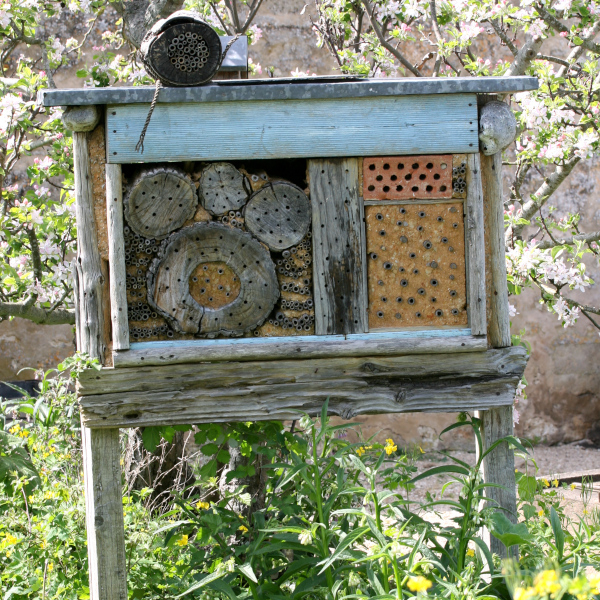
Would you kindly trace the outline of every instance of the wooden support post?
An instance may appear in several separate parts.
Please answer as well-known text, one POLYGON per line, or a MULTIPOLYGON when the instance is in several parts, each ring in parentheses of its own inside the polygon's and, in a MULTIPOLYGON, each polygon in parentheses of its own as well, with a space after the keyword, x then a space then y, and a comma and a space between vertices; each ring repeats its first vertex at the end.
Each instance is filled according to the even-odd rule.
MULTIPOLYGON (((82 426, 84 474, 85 480, 90 592, 90 600, 127 600, 126 570, 120 463, 119 429, 96 430, 82 426)), ((103 307, 103 288, 104 278, 94 220, 93 197, 87 131, 73 132, 74 144, 74 161, 78 247, 76 266, 76 285, 78 316, 77 321, 78 329, 77 334, 78 350, 88 353, 92 357, 103 361, 107 342, 104 324, 108 317, 103 307)))
MULTIPOLYGON (((480 155, 484 198, 484 209, 486 257, 488 343, 493 348, 505 348, 511 345, 504 235, 501 170, 502 166, 501 152, 491 156, 480 155)), ((483 478, 486 483, 499 484, 501 488, 487 488, 485 494, 511 521, 516 522, 516 488, 514 468, 514 454, 507 444, 501 444, 483 460, 483 478)), ((500 438, 513 434, 513 411, 512 404, 476 413, 482 421, 481 431, 484 451, 500 438)), ((492 551, 504 557, 507 555, 505 546, 486 531, 486 539, 492 551)))
POLYGON ((123 223, 123 205, 122 188, 121 165, 117 164, 106 164, 106 191, 110 281, 110 296, 113 350, 116 351, 129 349, 129 337, 126 288, 126 274, 123 223))

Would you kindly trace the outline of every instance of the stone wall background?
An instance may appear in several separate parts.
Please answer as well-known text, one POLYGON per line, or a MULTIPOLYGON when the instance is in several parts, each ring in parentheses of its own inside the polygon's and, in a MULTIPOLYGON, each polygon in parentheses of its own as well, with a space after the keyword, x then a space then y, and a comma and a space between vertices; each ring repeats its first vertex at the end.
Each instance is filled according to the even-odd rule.
MULTIPOLYGON (((552 444, 573 442, 588 438, 600 447, 600 336, 583 316, 574 328, 563 329, 557 318, 540 305, 534 291, 528 289, 521 296, 510 299, 519 312, 513 321, 513 332, 525 331, 525 337, 532 345, 532 355, 525 374, 528 382, 527 399, 517 407, 521 415, 516 433, 535 441, 552 444)), ((310 17, 312 4, 306 4, 305 14, 300 14, 305 6, 304 0, 265 0, 255 22, 263 31, 263 38, 249 50, 254 63, 260 63, 265 77, 267 66, 274 66, 275 77, 286 77, 297 68, 321 75, 334 72, 334 61, 324 48, 316 48, 316 38, 311 29, 310 17)), ((49 368, 74 351, 74 334, 71 326, 38 326, 22 320, 0 323, 0 380, 31 379, 31 372, 18 372, 25 367, 49 368)), ((467 434, 457 433, 440 443, 438 437, 443 428, 453 422, 455 416, 451 414, 408 414, 404 415, 377 415, 358 419, 366 436, 376 434, 381 440, 391 436, 400 445, 419 444, 425 449, 447 447, 472 449, 472 441, 467 434)), ((560 189, 554 202, 559 216, 570 211, 582 211, 582 228, 586 231, 600 230, 600 205, 596 190, 600 188, 600 172, 598 161, 588 161, 578 167, 560 189)), ((600 305, 600 286, 596 285, 582 295, 587 304, 600 305)), ((74 87, 83 85, 75 76, 74 68, 71 75, 61 76, 56 83, 62 87, 74 87)), ((589 260, 591 277, 600 281, 600 269, 589 260)), ((505 193, 508 194, 508 174, 505 178, 505 193)), ((531 190, 535 189, 536 180, 532 178, 530 182, 531 190)))

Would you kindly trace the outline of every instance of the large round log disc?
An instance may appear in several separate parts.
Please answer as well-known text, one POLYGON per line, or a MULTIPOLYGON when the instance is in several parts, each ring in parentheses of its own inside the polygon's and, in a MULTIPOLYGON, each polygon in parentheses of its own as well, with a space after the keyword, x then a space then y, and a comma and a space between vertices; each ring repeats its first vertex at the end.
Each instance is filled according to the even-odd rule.
POLYGON ((146 36, 141 46, 142 57, 149 73, 167 86, 196 86, 210 81, 219 68, 221 62, 222 48, 219 36, 211 27, 196 15, 187 11, 179 11, 170 17, 156 24, 146 36))
POLYGON ((204 169, 201 176, 199 189, 201 201, 204 208, 214 215, 221 216, 232 210, 236 211, 243 207, 248 198, 250 187, 248 179, 232 164, 224 162, 212 163, 204 169))
POLYGON ((271 312, 279 297, 279 288, 274 264, 268 251, 248 233, 216 223, 200 223, 179 231, 163 242, 159 258, 155 260, 148 273, 148 300, 150 305, 167 319, 177 331, 213 337, 217 335, 240 335, 262 324, 271 312))
POLYGON ((288 182, 274 182, 266 185, 252 195, 245 209, 245 223, 247 228, 261 241, 273 250, 280 251, 299 243, 307 233, 311 222, 311 208, 309 199, 300 188, 288 182))
POLYGON ((161 167, 145 171, 134 181, 124 201, 124 209, 126 220, 134 231, 140 235, 149 238, 162 239, 194 216, 197 205, 197 197, 194 185, 186 174, 170 167, 161 167))

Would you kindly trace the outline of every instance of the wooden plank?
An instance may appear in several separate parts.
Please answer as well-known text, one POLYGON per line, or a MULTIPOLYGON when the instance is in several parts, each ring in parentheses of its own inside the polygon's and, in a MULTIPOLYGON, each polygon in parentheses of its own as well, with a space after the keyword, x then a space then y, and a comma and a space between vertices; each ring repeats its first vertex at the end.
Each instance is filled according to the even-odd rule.
POLYGON ((90 167, 90 159, 88 147, 88 134, 83 132, 73 134, 77 234, 77 252, 76 265, 79 294, 79 350, 103 361, 108 341, 105 334, 105 321, 108 317, 103 304, 105 290, 103 286, 105 279, 103 272, 94 215, 94 199, 90 167))
POLYGON ((316 335, 362 333, 368 330, 367 308, 366 257, 366 246, 363 222, 364 212, 358 187, 359 160, 351 158, 339 159, 314 159, 308 161, 308 167, 313 226, 315 329, 316 335))
POLYGON ((328 397, 331 413, 347 417, 363 414, 428 411, 441 412, 470 410, 505 404, 511 401, 525 365, 525 351, 521 347, 477 353, 422 355, 417 356, 346 358, 239 363, 203 363, 131 369, 111 369, 85 374, 79 382, 80 405, 85 425, 93 427, 125 427, 164 424, 264 420, 297 418, 301 411, 317 415, 328 397))
POLYGON ((95 430, 82 426, 84 461, 84 476, 86 507, 86 522, 88 546, 90 593, 90 600, 127 600, 126 566, 121 481, 119 429, 95 430))
POLYGON ((148 113, 148 104, 111 105, 107 107, 108 162, 115 163, 156 162, 191 160, 243 160, 273 158, 348 156, 349 148, 354 156, 457 153, 478 151, 476 96, 469 94, 449 95, 300 100, 265 100, 236 103, 235 108, 227 102, 210 102, 194 104, 157 104, 145 137, 143 154, 136 152, 135 147, 148 113))
MULTIPOLYGON (((481 93, 510 93, 538 89, 538 78, 524 76, 502 77, 486 77, 402 78, 394 79, 390 78, 370 79, 353 76, 331 77, 303 78, 252 79, 246 81, 212 82, 208 85, 191 88, 164 88, 160 91, 159 103, 210 102, 336 98, 354 98, 380 96, 481 93)), ((155 90, 153 86, 59 89, 47 89, 38 91, 38 104, 45 106, 64 106, 151 103, 155 90)))
POLYGON ((487 347, 487 341, 471 336, 468 329, 449 329, 445 330, 390 332, 361 335, 301 336, 288 336, 282 337, 175 341, 132 343, 129 351, 115 353, 113 359, 115 368, 157 365, 192 363, 203 361, 227 361, 280 360, 294 358, 306 359, 311 358, 373 356, 484 351, 487 347))
POLYGON ((109 251, 110 285, 110 296, 112 331, 113 351, 125 350, 129 349, 129 332, 127 308, 125 255, 123 228, 123 206, 121 165, 106 165, 106 197, 109 251))
POLYGON ((467 197, 465 201, 465 227, 467 270, 467 309, 471 331, 473 335, 485 335, 487 330, 486 321, 485 257, 483 205, 483 195, 481 181, 481 168, 478 154, 472 154, 467 157, 467 197))

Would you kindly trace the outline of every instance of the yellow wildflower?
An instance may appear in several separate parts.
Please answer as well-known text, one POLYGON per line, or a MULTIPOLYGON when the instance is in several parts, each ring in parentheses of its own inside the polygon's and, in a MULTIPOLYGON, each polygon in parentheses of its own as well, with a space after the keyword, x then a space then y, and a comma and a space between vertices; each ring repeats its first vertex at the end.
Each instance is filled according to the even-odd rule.
POLYGON ((534 588, 525 588, 517 587, 514 592, 513 596, 514 600, 528 600, 537 593, 534 588))
POLYGON ((570 488, 572 490, 574 490, 576 488, 576 484, 575 483, 571 483, 570 488))
POLYGON ((433 585, 431 581, 421 575, 416 577, 412 577, 408 580, 407 585, 410 591, 415 592, 425 592, 433 585))
POLYGON ((203 501, 199 501, 198 503, 197 501, 196 507, 199 509, 208 509, 210 506, 211 505, 207 502, 203 501))
POLYGON ((555 570, 546 570, 535 576, 534 585, 535 590, 538 595, 547 595, 554 594, 559 591, 561 588, 558 575, 555 570))
POLYGON ((29 495, 28 498, 29 503, 32 503, 34 501, 34 497, 31 495, 29 495))
POLYGON ((244 534, 248 532, 248 528, 244 525, 240 525, 238 529, 240 531, 244 534))
POLYGON ((541 517, 545 516, 544 515, 544 511, 545 510, 541 509, 538 511, 538 515, 541 517))
POLYGON ((475 555, 475 551, 473 549, 469 548, 466 552, 466 555, 470 557, 474 557, 475 555))
POLYGON ((48 572, 51 572, 53 569, 53 564, 54 563, 50 562, 47 567, 48 572))
POLYGON ((557 488, 559 486, 559 482, 557 478, 555 478, 552 482, 553 487, 557 488))
POLYGON ((44 499, 48 500, 53 498, 54 496, 53 492, 51 491, 46 491, 44 495, 44 499))
POLYGON ((544 487, 550 487, 550 483, 547 478, 543 478, 542 481, 544 487))
POLYGON ((20 425, 17 424, 15 425, 9 429, 9 433, 13 434, 14 435, 18 433, 21 429, 20 425))
POLYGON ((583 510, 583 514, 585 515, 589 514, 589 512, 585 507, 583 510))
POLYGON ((359 457, 363 455, 366 451, 364 447, 362 446, 358 448, 357 448, 356 452, 359 457))
POLYGON ((5 538, 8 545, 16 544, 18 540, 16 537, 11 534, 7 534, 5 538))
POLYGON ((393 439, 389 438, 390 439, 386 439, 386 444, 384 448, 385 451, 387 455, 390 455, 397 450, 397 445, 394 444, 393 439))
POLYGON ((183 547, 187 545, 188 543, 188 535, 183 534, 176 542, 177 545, 181 547, 183 547))
POLYGON ((423 454, 426 452, 422 449, 423 448, 419 446, 419 450, 421 454, 423 454))
POLYGON ((24 430, 18 433, 19 438, 20 437, 23 438, 27 438, 29 435, 29 431, 25 430, 24 430))

